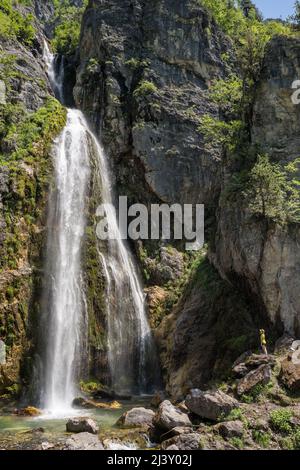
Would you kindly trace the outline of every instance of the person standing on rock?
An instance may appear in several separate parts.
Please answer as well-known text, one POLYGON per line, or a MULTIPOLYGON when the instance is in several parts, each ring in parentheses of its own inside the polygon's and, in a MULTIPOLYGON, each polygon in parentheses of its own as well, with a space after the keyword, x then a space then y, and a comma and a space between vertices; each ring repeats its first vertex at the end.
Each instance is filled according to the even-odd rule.
POLYGON ((265 334, 265 330, 264 329, 260 329, 260 338, 261 348, 262 350, 265 355, 268 355, 267 346, 266 338, 265 334))

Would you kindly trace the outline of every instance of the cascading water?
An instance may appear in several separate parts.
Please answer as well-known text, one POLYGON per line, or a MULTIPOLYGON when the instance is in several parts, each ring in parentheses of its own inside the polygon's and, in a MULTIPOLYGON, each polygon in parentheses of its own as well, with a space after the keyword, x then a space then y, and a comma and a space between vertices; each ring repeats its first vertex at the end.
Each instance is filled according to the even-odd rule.
MULTIPOLYGON (((75 383, 76 371, 80 363, 85 335, 85 303, 81 267, 81 248, 86 225, 86 206, 87 192, 90 176, 90 167, 86 128, 83 118, 80 112, 76 110, 68 110, 66 127, 55 143, 54 152, 55 187, 50 195, 49 208, 46 268, 47 280, 44 292, 43 313, 44 320, 43 324, 47 332, 45 363, 43 369, 44 380, 42 401, 45 408, 56 412, 60 410, 65 411, 66 407, 70 407, 76 392, 75 383)), ((50 80, 56 90, 61 90, 62 80, 56 80, 52 65, 53 59, 47 47, 45 53, 45 59, 48 66, 50 80)))
POLYGON ((111 378, 111 384, 115 391, 122 393, 144 393, 151 392, 159 386, 159 368, 156 350, 146 314, 145 298, 136 265, 126 243, 122 240, 117 221, 117 215, 113 200, 113 194, 110 174, 104 152, 96 138, 92 135, 97 161, 97 167, 106 219, 110 232, 115 235, 106 241, 106 246, 102 243, 103 250, 98 252, 102 262, 107 282, 107 307, 108 329, 108 355, 111 378))
MULTIPOLYGON (((87 193, 90 177, 90 163, 93 158, 97 170, 98 180, 110 230, 115 232, 115 239, 103 242, 99 239, 99 252, 107 282, 107 309, 108 355, 111 378, 111 385, 117 392, 141 393, 150 391, 158 385, 159 367, 150 328, 147 321, 144 296, 135 263, 125 243, 121 240, 113 198, 111 179, 104 152, 80 111, 69 109, 66 127, 55 144, 55 188, 51 196, 48 220, 48 237, 46 270, 47 276, 47 284, 44 297, 44 327, 47 331, 46 352, 43 367, 42 403, 45 408, 54 411, 67 410, 76 394, 76 375, 87 334, 87 327, 85 319, 85 303, 81 267, 81 249, 86 223, 85 213, 87 193)), ((63 102, 63 66, 56 75, 54 58, 45 42, 44 58, 48 68, 48 76, 57 97, 63 102)))

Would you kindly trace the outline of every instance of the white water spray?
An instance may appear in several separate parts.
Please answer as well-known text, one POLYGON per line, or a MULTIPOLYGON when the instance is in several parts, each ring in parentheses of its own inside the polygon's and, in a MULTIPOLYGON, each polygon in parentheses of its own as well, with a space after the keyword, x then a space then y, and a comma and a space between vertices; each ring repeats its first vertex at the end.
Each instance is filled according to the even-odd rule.
MULTIPOLYGON (((92 158, 96 165, 99 186, 101 190, 102 200, 106 205, 108 222, 116 234, 116 239, 103 243, 99 241, 99 255, 101 259, 107 283, 107 299, 108 355, 112 387, 118 392, 139 393, 148 391, 150 382, 155 389, 159 369, 151 332, 146 315, 144 295, 136 266, 128 248, 119 235, 110 174, 104 152, 97 139, 90 129, 82 113, 77 110, 69 109, 66 127, 55 144, 55 188, 51 196, 48 223, 47 266, 46 264, 47 282, 44 299, 44 325, 47 330, 46 353, 44 368, 43 406, 47 409, 55 412, 66 411, 76 395, 76 373, 80 366, 81 357, 87 338, 87 330, 84 291, 81 268, 81 248, 86 225, 87 192, 90 179, 90 163, 92 158)), ((57 97, 63 102, 63 66, 56 75, 54 58, 45 42, 44 58, 47 65, 49 79, 57 97)))

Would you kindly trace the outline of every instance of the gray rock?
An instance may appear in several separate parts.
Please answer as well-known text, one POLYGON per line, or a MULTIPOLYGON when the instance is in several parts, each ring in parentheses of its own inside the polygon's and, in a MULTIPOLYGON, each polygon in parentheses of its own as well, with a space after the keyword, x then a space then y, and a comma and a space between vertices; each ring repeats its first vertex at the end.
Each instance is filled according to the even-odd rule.
POLYGON ((199 450, 200 444, 200 435, 197 433, 191 433, 187 434, 182 434, 171 439, 165 440, 167 441, 162 442, 161 447, 164 450, 199 450))
POLYGON ((264 364, 268 364, 272 367, 276 364, 276 360, 274 356, 270 355, 258 354, 252 354, 245 357, 242 355, 239 361, 237 360, 234 364, 232 370, 235 375, 239 377, 243 377, 247 375, 251 371, 256 369, 260 366, 264 364))
POLYGON ((232 410, 239 407, 239 404, 237 400, 219 390, 217 391, 202 391, 198 389, 194 389, 190 391, 190 394, 186 398, 186 404, 190 411, 203 418, 215 421, 219 419, 220 417, 228 415, 232 410))
POLYGON ((82 417, 76 417, 71 419, 67 422, 66 427, 67 432, 74 433, 86 433, 97 434, 99 430, 99 428, 96 422, 90 418, 82 417))
POLYGON ((159 428, 167 431, 172 429, 176 427, 186 426, 190 427, 192 424, 187 414, 183 413, 181 410, 174 406, 173 406, 171 402, 166 400, 160 404, 158 411, 155 416, 153 423, 159 428))
POLYGON ((78 434, 73 435, 68 439, 67 439, 64 450, 75 450, 73 451, 80 450, 88 451, 95 450, 104 450, 104 448, 100 441, 98 437, 91 434, 87 432, 83 432, 78 434))
POLYGON ((225 438, 239 437, 239 438, 243 436, 244 432, 244 426, 242 422, 238 420, 236 421, 232 421, 224 422, 219 425, 219 433, 225 438))
POLYGON ((261 384, 262 385, 267 385, 270 381, 272 377, 272 371, 270 365, 264 364, 254 370, 250 372, 238 382, 237 387, 237 392, 240 396, 248 393, 257 385, 261 384))
POLYGON ((166 433, 160 436, 160 437, 162 441, 167 440, 173 437, 175 437, 182 434, 190 434, 191 432, 191 428, 189 427, 175 427, 166 433))
POLYGON ((137 407, 139 408, 134 408, 126 412, 121 416, 117 422, 117 425, 128 428, 133 427, 142 427, 146 426, 148 427, 152 425, 153 419, 155 415, 154 410, 148 409, 141 407, 137 407))

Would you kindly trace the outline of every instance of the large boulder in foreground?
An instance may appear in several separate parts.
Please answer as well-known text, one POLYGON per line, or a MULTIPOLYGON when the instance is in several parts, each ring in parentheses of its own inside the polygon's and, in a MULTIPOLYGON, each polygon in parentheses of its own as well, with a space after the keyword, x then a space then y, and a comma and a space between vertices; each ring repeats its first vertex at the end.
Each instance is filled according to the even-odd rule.
POLYGON ((84 433, 97 434, 99 430, 99 428, 96 422, 90 418, 82 417, 80 417, 70 418, 66 425, 66 428, 67 432, 74 433, 84 433))
POLYGON ((187 414, 183 412, 178 408, 173 405, 170 401, 166 400, 160 404, 158 411, 155 416, 153 422, 155 426, 162 430, 168 431, 176 427, 191 427, 192 424, 187 414))
POLYGON ((187 397, 185 401, 187 406, 190 411, 199 416, 213 421, 217 421, 221 416, 226 416, 234 409, 239 407, 239 404, 237 400, 219 390, 217 391, 202 391, 198 389, 193 389, 187 397))
POLYGON ((100 441, 98 437, 87 432, 83 432, 83 433, 76 434, 71 436, 66 442, 64 450, 75 450, 73 451, 82 450, 87 451, 104 450, 104 448, 100 441))
POLYGON ((117 425, 128 428, 135 427, 148 427, 152 425, 153 419, 155 415, 154 411, 142 407, 138 407, 130 410, 126 412, 121 416, 117 422, 117 425))

